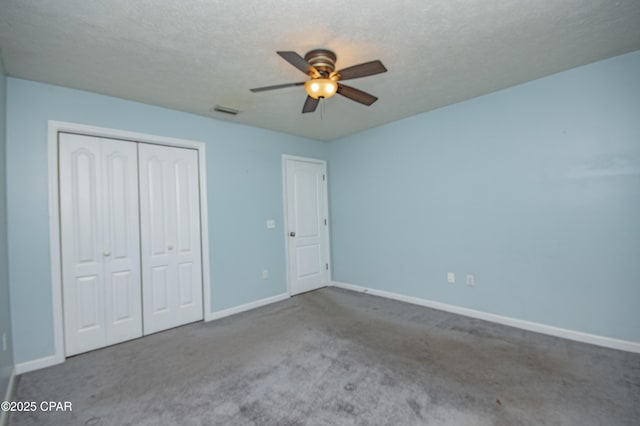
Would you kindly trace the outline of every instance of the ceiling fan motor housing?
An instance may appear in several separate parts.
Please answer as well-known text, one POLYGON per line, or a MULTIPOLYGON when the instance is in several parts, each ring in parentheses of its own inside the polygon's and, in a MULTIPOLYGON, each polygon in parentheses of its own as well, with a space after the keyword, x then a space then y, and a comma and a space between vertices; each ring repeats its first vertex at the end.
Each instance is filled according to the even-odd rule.
POLYGON ((315 49, 310 51, 305 55, 304 59, 320 73, 324 78, 329 77, 331 73, 335 71, 335 64, 337 57, 335 53, 329 50, 323 49, 315 49))

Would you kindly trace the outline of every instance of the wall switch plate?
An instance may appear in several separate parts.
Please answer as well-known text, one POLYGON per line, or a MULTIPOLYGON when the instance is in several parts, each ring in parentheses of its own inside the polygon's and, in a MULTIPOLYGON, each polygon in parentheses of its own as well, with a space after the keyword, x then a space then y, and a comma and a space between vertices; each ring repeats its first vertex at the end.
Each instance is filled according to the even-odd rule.
POLYGON ((269 271, 265 269, 265 270, 262 271, 262 278, 263 280, 267 280, 269 277, 269 271))
POLYGON ((267 229, 274 229, 275 227, 275 220, 273 219, 268 219, 266 222, 267 229))
POLYGON ((466 280, 467 286, 475 286, 475 282, 474 275, 469 274, 466 276, 466 280))
POLYGON ((455 273, 451 272, 448 272, 447 275, 447 279, 448 283, 453 284, 455 283, 455 273))
POLYGON ((3 332, 2 337, 2 351, 5 352, 6 352, 7 348, 6 333, 7 332, 3 332))

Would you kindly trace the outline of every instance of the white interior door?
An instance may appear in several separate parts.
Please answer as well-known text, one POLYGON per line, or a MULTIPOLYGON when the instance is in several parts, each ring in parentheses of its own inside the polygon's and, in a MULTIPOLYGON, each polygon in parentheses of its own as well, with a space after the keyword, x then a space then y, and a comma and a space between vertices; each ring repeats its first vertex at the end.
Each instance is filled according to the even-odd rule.
POLYGON ((198 155, 197 150, 139 143, 141 241, 143 290, 144 334, 152 333, 203 319, 202 294, 202 277, 199 202, 198 155))
POLYGON ((326 169, 325 163, 311 160, 285 159, 285 179, 288 250, 288 271, 291 294, 297 294, 313 290, 327 285, 329 280, 327 214, 326 169))
POLYGON ((72 134, 60 133, 59 146, 60 211, 64 318, 66 355, 72 355, 141 336, 142 332, 138 208, 137 153, 135 143, 72 134))

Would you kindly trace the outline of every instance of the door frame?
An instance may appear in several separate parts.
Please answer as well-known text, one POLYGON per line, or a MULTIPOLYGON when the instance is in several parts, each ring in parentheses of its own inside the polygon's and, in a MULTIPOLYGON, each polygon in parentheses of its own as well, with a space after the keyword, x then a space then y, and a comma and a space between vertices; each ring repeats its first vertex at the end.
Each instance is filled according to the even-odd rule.
POLYGON ((194 149, 198 151, 199 175, 202 279, 204 321, 209 321, 215 318, 211 314, 211 296, 209 253, 209 241, 206 178, 206 157, 205 144, 201 142, 93 126, 61 121, 48 120, 48 178, 49 210, 49 233, 51 280, 52 319, 54 340, 54 354, 53 359, 47 366, 65 362, 63 310, 62 301, 61 247, 59 207, 58 133, 63 132, 135 142, 194 149))
POLYGON ((329 219, 328 186, 329 179, 327 171, 327 161, 314 158, 305 157, 283 154, 282 159, 283 193, 283 204, 284 208, 283 221, 283 230, 285 242, 284 248, 285 250, 286 281, 288 294, 292 297, 292 291, 290 279, 289 239, 288 234, 288 209, 286 161, 290 160, 308 162, 322 165, 325 178, 324 183, 325 210, 324 213, 327 220, 327 224, 324 228, 324 239, 326 242, 325 255, 329 265, 327 279, 327 285, 331 284, 332 270, 332 265, 330 247, 330 235, 329 228, 331 224, 329 219))

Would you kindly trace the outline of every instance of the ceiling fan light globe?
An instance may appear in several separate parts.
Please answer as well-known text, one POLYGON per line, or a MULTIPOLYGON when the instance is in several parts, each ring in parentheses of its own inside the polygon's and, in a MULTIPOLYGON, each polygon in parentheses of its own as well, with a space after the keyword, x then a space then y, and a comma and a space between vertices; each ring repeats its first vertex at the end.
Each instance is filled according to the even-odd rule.
POLYGON ((305 83, 305 90, 309 96, 315 99, 325 98, 325 99, 335 95, 337 89, 337 85, 336 81, 326 78, 319 78, 310 80, 305 83))

